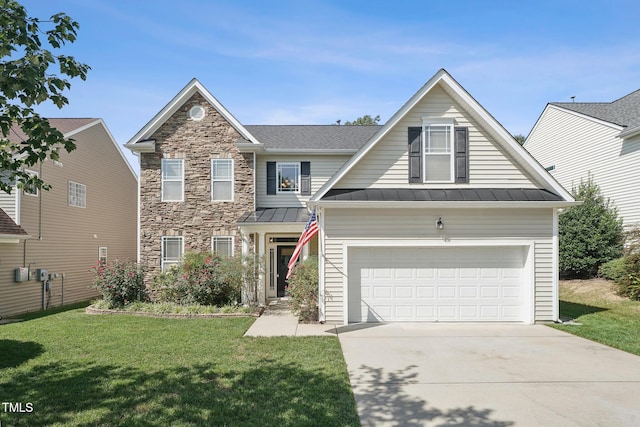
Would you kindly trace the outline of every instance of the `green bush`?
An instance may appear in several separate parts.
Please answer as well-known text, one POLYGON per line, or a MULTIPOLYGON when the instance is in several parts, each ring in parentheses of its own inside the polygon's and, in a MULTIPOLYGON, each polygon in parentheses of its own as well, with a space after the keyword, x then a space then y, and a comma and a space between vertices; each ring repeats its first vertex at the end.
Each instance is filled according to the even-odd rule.
POLYGON ((568 278, 590 278, 595 276, 600 265, 621 256, 623 247, 623 235, 622 220, 618 218, 617 211, 601 193, 598 185, 590 178, 585 182, 581 182, 577 189, 573 190, 574 197, 584 203, 580 205, 571 207, 559 216, 559 258, 560 276, 568 278))
POLYGON ((129 303, 136 301, 147 301, 147 295, 144 284, 144 273, 142 267, 132 261, 122 261, 116 260, 109 264, 104 264, 100 263, 90 269, 94 274, 93 287, 99 291, 110 308, 119 308, 129 303))
POLYGON ((295 267, 290 278, 288 280, 287 290, 291 298, 292 310, 299 315, 301 321, 318 321, 318 263, 316 257, 309 257, 295 267))
POLYGON ((615 281, 622 277, 622 276, 626 274, 626 267, 624 258, 617 258, 600 265, 598 272, 599 276, 607 279, 615 281))
POLYGON ((156 293, 156 300, 164 302, 171 302, 183 305, 193 305, 191 304, 221 306, 238 304, 241 299, 241 294, 244 284, 249 283, 255 284, 257 273, 255 266, 251 259, 246 259, 240 256, 230 257, 223 257, 215 254, 203 252, 190 252, 185 255, 181 264, 173 267, 169 272, 163 273, 156 278, 153 283, 153 288, 156 293))
POLYGON ((635 227, 625 232, 625 245, 623 261, 623 273, 615 281, 620 295, 628 297, 634 300, 640 300, 640 227, 635 227))

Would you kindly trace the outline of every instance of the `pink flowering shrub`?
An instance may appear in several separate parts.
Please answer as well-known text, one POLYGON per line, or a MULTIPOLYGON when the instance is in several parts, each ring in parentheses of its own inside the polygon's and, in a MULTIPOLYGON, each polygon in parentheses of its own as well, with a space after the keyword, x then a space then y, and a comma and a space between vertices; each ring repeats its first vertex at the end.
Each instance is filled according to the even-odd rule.
POLYGON ((147 301, 147 296, 144 284, 144 276, 143 269, 135 262, 129 260, 125 261, 116 260, 111 263, 104 264, 100 262, 89 270, 94 273, 93 287, 102 293, 104 300, 113 308, 118 308, 134 301, 147 301))
POLYGON ((184 305, 195 304, 221 306, 232 304, 236 304, 240 302, 245 267, 242 261, 242 257, 226 257, 204 252, 190 252, 185 255, 181 264, 174 267, 169 273, 164 273, 156 280, 154 285, 161 301, 173 302, 184 305))

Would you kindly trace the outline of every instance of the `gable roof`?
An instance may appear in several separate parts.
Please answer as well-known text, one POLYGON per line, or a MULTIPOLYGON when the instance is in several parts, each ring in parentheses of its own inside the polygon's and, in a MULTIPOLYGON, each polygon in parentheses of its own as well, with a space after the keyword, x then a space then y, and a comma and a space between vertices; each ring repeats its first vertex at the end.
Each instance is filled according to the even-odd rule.
POLYGON ((13 221, 13 220, 4 210, 0 209, 0 238, 12 238, 25 239, 29 237, 28 233, 20 226, 13 221))
POLYGON ((288 151, 303 150, 345 150, 354 152, 362 147, 382 126, 376 125, 365 126, 315 125, 248 125, 244 127, 268 150, 284 150, 288 151))
POLYGON ((223 105, 194 77, 165 107, 161 110, 138 132, 124 145, 136 152, 136 144, 144 143, 156 131, 187 101, 196 93, 200 93, 238 132, 244 140, 254 143, 258 142, 223 105))
POLYGON ((612 102, 552 102, 551 105, 557 106, 608 122, 624 127, 631 128, 640 126, 640 89, 629 94, 612 102))
POLYGON ((558 195, 565 201, 573 202, 574 198, 521 146, 513 138, 505 128, 487 111, 444 69, 440 69, 437 73, 404 104, 373 136, 335 175, 322 186, 310 200, 311 204, 320 201, 326 193, 352 169, 395 125, 438 84, 473 117, 478 121, 485 131, 492 135, 497 142, 528 172, 540 182, 544 184, 546 189, 558 195))
MULTIPOLYGON (((137 179, 137 175, 133 169, 102 118, 47 118, 50 125, 62 133, 65 138, 71 138, 75 135, 85 130, 97 125, 102 126, 114 146, 133 176, 137 179)), ((27 135, 23 132, 19 125, 13 125, 8 138, 12 142, 18 143, 28 139, 27 135)))

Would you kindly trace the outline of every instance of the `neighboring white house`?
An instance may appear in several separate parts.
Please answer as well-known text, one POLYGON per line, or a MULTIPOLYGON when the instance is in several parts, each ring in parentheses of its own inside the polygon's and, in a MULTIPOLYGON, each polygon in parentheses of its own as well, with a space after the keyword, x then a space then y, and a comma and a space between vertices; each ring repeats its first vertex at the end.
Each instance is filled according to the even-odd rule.
POLYGON ((558 320, 558 246, 557 209, 575 204, 571 195, 548 174, 474 98, 444 70, 439 71, 383 126, 243 126, 196 80, 192 81, 125 145, 140 156, 139 257, 156 275, 188 250, 212 250, 229 255, 240 249, 245 255, 254 251, 268 262, 259 287, 259 303, 283 295, 287 262, 312 208, 316 210, 320 231, 302 254, 319 254, 320 319, 334 324, 387 321, 538 322, 558 320))
POLYGON ((529 135, 524 146, 565 188, 570 189, 578 185, 590 175, 606 197, 610 198, 627 226, 640 224, 640 192, 637 188, 640 184, 640 89, 612 102, 551 103, 547 105, 529 135))

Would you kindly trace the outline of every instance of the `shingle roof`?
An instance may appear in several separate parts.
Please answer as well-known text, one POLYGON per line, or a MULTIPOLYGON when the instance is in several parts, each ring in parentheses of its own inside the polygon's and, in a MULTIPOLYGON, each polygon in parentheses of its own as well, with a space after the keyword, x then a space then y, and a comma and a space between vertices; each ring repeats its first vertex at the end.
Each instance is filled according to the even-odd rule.
POLYGON ((1 209, 0 210, 0 235, 23 236, 28 236, 28 233, 20 226, 15 223, 12 218, 1 209))
MULTIPOLYGON (((93 118, 48 118, 50 125, 58 130, 63 134, 66 134, 99 119, 93 118)), ((20 127, 13 125, 8 138, 11 142, 20 142, 26 140, 27 138, 20 127)))
POLYGON ((609 103, 603 102, 580 102, 576 103, 560 102, 553 102, 551 104, 592 117, 629 128, 634 128, 640 125, 640 90, 637 90, 619 99, 609 103))
POLYGON ((377 132, 382 126, 373 125, 369 126, 310 125, 247 125, 243 127, 268 149, 336 149, 357 150, 377 132))
POLYGON ((494 188, 464 189, 410 189, 403 188, 399 189, 331 189, 323 196, 321 200, 350 201, 430 201, 436 202, 449 201, 481 202, 494 201, 562 201, 561 197, 546 190, 536 189, 494 188))

